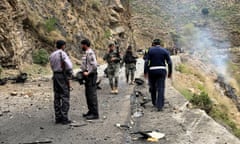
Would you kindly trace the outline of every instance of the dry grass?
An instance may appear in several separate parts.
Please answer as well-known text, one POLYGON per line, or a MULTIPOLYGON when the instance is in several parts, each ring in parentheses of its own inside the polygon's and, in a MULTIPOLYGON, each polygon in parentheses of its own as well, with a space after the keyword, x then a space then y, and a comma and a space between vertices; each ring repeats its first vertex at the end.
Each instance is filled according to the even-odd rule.
MULTIPOLYGON (((199 92, 203 91, 207 93, 214 103, 215 106, 219 113, 223 114, 229 118, 229 120, 234 122, 239 129, 240 127, 240 114, 237 109, 235 105, 232 101, 232 100, 225 96, 221 90, 214 81, 214 77, 207 74, 202 70, 191 64, 187 62, 184 65, 184 69, 183 73, 176 73, 175 76, 174 84, 175 88, 181 92, 188 99, 192 98, 193 93, 199 94, 199 92), (185 71, 187 68, 187 72, 185 71), (203 75, 207 75, 207 77, 205 76, 203 75)), ((237 82, 233 79, 229 82, 236 86, 237 82)))

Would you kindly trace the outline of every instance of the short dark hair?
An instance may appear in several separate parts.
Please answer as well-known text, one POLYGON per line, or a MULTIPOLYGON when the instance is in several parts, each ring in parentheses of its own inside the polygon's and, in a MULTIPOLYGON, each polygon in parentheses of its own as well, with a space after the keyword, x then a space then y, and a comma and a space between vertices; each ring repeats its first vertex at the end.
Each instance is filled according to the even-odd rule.
POLYGON ((132 46, 130 44, 128 47, 128 50, 132 50, 132 46))
POLYGON ((80 44, 85 45, 89 47, 91 46, 91 44, 90 40, 86 39, 85 39, 80 42, 82 43, 80 44))
POLYGON ((160 39, 154 39, 152 44, 155 45, 161 45, 161 43, 162 43, 160 39))
POLYGON ((66 42, 62 40, 57 40, 56 45, 57 48, 60 49, 61 49, 63 45, 66 45, 66 42))
POLYGON ((109 48, 115 45, 116 44, 110 43, 108 46, 109 48))

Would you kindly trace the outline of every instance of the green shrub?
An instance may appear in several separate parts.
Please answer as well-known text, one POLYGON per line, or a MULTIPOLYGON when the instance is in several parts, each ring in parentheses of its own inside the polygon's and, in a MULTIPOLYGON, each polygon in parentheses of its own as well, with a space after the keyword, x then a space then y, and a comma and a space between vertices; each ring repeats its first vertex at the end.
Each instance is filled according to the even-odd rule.
POLYGON ((105 38, 109 39, 111 36, 111 31, 109 29, 105 31, 104 36, 105 38))
POLYGON ((35 64, 46 65, 47 64, 49 60, 49 56, 48 52, 44 49, 41 49, 34 51, 32 56, 33 60, 33 61, 35 64))
POLYGON ((209 114, 212 118, 230 128, 233 134, 239 138, 240 138, 240 130, 235 123, 231 120, 227 114, 227 112, 225 112, 216 107, 214 107, 209 114))
POLYGON ((180 92, 184 97, 188 100, 192 99, 193 95, 193 93, 187 89, 181 89, 180 92))
POLYGON ((101 6, 101 4, 99 0, 94 0, 92 3, 92 8, 95 10, 99 11, 101 6))
POLYGON ((190 69, 184 64, 179 64, 181 65, 176 66, 176 71, 178 71, 182 73, 189 74, 191 73, 190 69))
POLYGON ((45 27, 47 32, 50 32, 56 29, 57 19, 55 18, 52 18, 48 19, 45 23, 45 27))
POLYGON ((209 13, 209 12, 208 8, 203 8, 202 11, 203 16, 204 15, 208 15, 209 13))
POLYGON ((201 109, 206 111, 208 113, 212 110, 213 104, 211 100, 206 92, 202 92, 199 94, 194 94, 192 98, 190 100, 191 103, 197 107, 201 109))

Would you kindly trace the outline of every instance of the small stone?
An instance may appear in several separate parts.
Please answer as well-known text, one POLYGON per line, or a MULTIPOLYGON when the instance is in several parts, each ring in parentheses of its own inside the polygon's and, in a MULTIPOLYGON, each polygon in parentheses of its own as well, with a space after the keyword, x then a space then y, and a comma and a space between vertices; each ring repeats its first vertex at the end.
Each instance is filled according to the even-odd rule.
POLYGON ((4 110, 6 111, 2 111, 2 113, 10 113, 10 110, 4 110))
POLYGON ((45 128, 41 127, 40 126, 40 130, 43 130, 45 128))
POLYGON ((29 98, 29 95, 25 95, 22 97, 26 98, 29 98))
POLYGON ((11 92, 10 95, 13 96, 17 96, 19 94, 15 91, 13 92, 11 92))

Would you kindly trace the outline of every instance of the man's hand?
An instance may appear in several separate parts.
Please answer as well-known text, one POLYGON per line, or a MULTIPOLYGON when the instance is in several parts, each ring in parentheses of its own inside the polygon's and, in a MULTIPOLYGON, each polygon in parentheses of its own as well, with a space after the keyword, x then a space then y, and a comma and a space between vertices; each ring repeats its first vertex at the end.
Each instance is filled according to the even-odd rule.
POLYGON ((172 78, 172 75, 170 74, 168 74, 168 78, 172 78))
POLYGON ((83 72, 84 77, 85 76, 88 76, 90 74, 87 72, 83 72))
POLYGON ((148 73, 144 74, 144 78, 147 79, 148 78, 148 74, 146 74, 148 73))
POLYGON ((116 61, 116 58, 111 58, 112 63, 115 59, 116 61))

